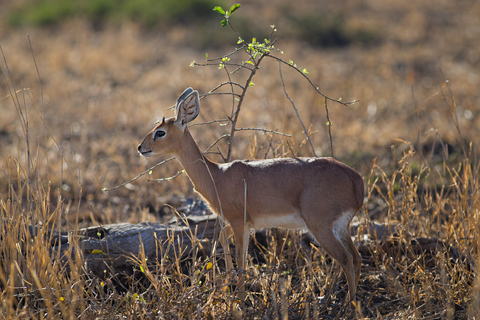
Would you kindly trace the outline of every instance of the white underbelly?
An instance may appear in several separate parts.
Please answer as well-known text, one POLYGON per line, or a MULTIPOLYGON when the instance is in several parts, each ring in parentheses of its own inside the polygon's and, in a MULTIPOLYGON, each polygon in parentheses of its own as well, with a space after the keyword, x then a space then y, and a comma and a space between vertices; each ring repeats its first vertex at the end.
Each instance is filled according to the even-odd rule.
POLYGON ((295 213, 272 215, 262 215, 256 216, 253 220, 253 228, 258 230, 259 229, 276 227, 280 227, 292 229, 307 229, 305 222, 298 212, 293 212, 295 213))

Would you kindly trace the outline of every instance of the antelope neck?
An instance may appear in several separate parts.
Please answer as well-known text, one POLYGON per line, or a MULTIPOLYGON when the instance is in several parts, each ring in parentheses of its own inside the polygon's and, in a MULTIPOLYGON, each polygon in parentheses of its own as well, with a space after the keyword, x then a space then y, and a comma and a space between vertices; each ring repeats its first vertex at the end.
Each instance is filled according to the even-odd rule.
POLYGON ((205 157, 199 149, 196 143, 187 128, 185 130, 181 144, 181 148, 176 156, 179 161, 182 165, 193 184, 196 191, 202 195, 211 205, 217 204, 217 197, 214 183, 217 179, 221 171, 218 165, 205 157))

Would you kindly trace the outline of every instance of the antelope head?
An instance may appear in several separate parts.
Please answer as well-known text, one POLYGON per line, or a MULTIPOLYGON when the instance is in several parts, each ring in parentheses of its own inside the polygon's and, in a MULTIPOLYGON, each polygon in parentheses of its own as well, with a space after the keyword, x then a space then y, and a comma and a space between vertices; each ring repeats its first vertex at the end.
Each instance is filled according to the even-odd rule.
POLYGON ((141 155, 147 157, 158 156, 168 154, 177 154, 181 148, 182 138, 187 128, 187 124, 196 118, 199 112, 199 93, 191 88, 187 88, 181 95, 176 102, 175 117, 164 119, 154 128, 147 134, 142 143, 138 146, 138 150, 141 155))

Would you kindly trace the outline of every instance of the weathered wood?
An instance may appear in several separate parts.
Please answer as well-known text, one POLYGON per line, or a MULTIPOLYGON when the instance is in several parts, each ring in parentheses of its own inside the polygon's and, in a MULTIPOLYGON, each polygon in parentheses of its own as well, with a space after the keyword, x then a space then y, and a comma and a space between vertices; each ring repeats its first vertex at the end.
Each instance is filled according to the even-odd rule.
POLYGON ((76 248, 81 249, 86 265, 86 269, 93 274, 103 278, 106 274, 123 272, 132 273, 132 268, 135 264, 134 260, 143 251, 148 261, 160 261, 164 256, 183 259, 192 253, 192 248, 199 248, 194 245, 199 243, 206 254, 210 254, 212 241, 215 237, 215 231, 219 226, 219 220, 215 214, 200 216, 191 216, 175 223, 165 224, 146 222, 137 224, 123 223, 81 229, 75 234, 56 236, 57 240, 53 250, 64 254, 76 248), (69 237, 69 241, 64 240, 69 237), (75 244, 72 249, 71 244, 75 244))

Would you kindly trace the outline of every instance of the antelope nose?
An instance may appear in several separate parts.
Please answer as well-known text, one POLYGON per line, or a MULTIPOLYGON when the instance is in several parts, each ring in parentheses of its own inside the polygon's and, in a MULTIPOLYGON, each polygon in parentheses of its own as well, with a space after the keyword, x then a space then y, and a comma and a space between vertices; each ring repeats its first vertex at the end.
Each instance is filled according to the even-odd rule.
POLYGON ((137 150, 138 148, 139 153, 140 152, 141 146, 141 144, 139 144, 137 150))

